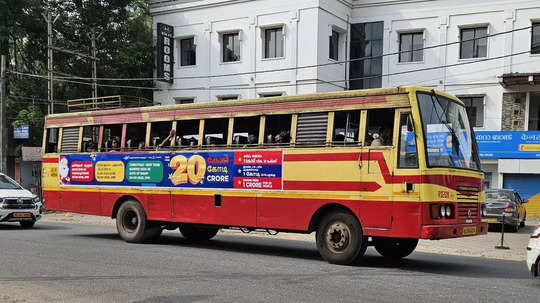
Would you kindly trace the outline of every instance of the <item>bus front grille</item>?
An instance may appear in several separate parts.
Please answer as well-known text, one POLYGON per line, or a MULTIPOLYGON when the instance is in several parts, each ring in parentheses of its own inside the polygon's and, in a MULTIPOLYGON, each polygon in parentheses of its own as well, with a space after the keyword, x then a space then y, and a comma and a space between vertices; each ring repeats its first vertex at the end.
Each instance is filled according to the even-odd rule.
POLYGON ((459 202, 458 204, 457 202, 458 208, 458 214, 459 218, 469 218, 478 217, 479 213, 478 203, 473 203, 459 202))

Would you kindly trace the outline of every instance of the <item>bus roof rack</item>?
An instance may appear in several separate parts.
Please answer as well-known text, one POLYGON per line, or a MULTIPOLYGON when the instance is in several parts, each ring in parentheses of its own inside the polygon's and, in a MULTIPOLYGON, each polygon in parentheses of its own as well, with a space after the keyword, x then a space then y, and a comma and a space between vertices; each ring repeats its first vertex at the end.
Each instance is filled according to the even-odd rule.
POLYGON ((89 98, 76 99, 72 99, 67 101, 67 108, 68 112, 77 112, 119 108, 136 107, 148 106, 153 105, 151 100, 142 97, 130 96, 118 95, 113 96, 108 96, 89 98))

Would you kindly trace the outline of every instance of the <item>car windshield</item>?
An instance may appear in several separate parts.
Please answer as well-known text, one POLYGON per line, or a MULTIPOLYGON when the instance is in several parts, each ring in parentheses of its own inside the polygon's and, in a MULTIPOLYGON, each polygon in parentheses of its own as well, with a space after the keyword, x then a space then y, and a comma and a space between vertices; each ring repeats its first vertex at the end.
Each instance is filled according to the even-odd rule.
POLYGON ((493 200, 513 200, 513 193, 508 191, 494 191, 492 192, 486 192, 486 199, 493 200))
POLYGON ((423 126, 424 136, 426 142, 428 166, 464 168, 479 170, 480 165, 476 143, 464 106, 448 98, 431 93, 417 93, 423 126))
POLYGON ((9 178, 3 175, 0 175, 0 189, 22 189, 22 187, 20 186, 15 182, 9 178))

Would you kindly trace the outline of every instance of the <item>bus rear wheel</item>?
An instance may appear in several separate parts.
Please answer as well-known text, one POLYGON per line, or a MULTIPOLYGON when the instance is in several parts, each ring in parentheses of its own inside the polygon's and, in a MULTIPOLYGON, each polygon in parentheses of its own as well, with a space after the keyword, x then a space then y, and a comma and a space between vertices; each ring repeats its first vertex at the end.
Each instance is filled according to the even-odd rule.
POLYGON ((211 227, 200 226, 195 224, 182 224, 178 227, 181 233, 188 241, 193 242, 204 242, 209 240, 218 234, 219 228, 211 227))
POLYGON ((124 241, 131 243, 142 243, 156 240, 161 235, 162 231, 161 226, 152 223, 148 221, 143 207, 138 201, 132 200, 128 200, 121 205, 116 216, 116 226, 119 234, 124 241))
POLYGON ((374 237, 374 246, 378 253, 387 258, 394 259, 400 259, 405 257, 411 254, 415 249, 418 243, 418 239, 404 238, 396 238, 378 237, 374 237))
POLYGON ((350 265, 362 257, 366 251, 367 245, 367 238, 363 234, 360 223, 354 215, 344 211, 333 211, 324 217, 316 232, 316 242, 317 248, 321 256, 328 262, 333 264, 350 265))

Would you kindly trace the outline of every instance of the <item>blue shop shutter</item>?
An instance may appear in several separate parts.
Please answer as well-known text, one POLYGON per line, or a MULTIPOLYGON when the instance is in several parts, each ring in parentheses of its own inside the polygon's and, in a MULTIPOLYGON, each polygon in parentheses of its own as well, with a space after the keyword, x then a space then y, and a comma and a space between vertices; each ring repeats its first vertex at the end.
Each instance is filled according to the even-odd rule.
POLYGON ((513 189, 517 191, 523 200, 528 199, 537 194, 540 193, 540 174, 504 174, 503 179, 503 188, 513 189))

